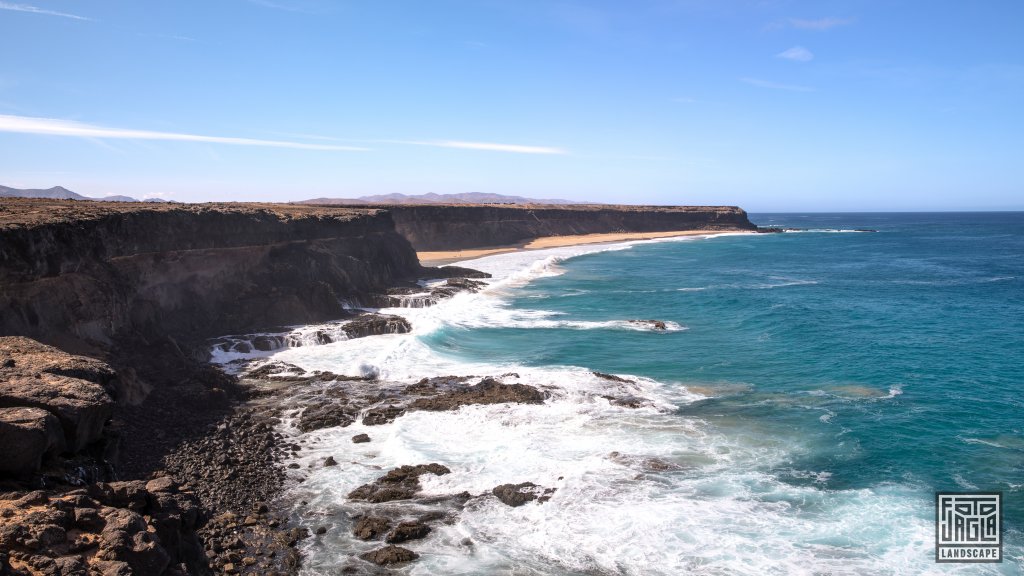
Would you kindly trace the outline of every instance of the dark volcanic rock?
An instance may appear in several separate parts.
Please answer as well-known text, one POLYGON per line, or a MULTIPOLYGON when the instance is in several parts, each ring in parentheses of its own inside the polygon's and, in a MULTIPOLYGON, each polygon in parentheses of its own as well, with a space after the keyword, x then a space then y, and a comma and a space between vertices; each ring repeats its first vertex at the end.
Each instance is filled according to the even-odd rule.
POLYGON ((378 538, 386 532, 390 526, 390 521, 383 517, 369 516, 362 516, 355 524, 353 530, 353 535, 362 540, 370 540, 378 538))
POLYGON ((454 410, 464 405, 479 404, 513 403, 542 404, 545 399, 544 393, 534 387, 522 384, 503 384, 492 378, 485 378, 475 385, 440 394, 436 396, 418 399, 409 404, 409 409, 433 411, 454 410))
POLYGON ((315 430, 332 427, 347 427, 353 423, 358 414, 354 409, 345 404, 330 401, 306 407, 301 414, 297 427, 303 432, 309 432, 315 430))
POLYGON ((650 401, 646 399, 631 395, 621 397, 612 399, 611 402, 614 405, 630 408, 639 408, 651 405, 650 401))
POLYGON ((492 494, 505 504, 512 507, 517 507, 532 501, 536 500, 541 503, 545 502, 550 499, 551 495, 555 492, 555 488, 544 488, 530 482, 526 482, 518 484, 506 484, 495 487, 492 491, 492 494))
POLYGON ((371 426, 387 424, 393 421, 399 416, 405 413, 405 409, 401 407, 388 405, 369 409, 365 413, 362 422, 364 425, 371 426))
POLYGON ((431 296, 436 300, 449 298, 461 292, 467 292, 474 293, 487 286, 486 283, 465 278, 450 278, 444 283, 431 289, 431 296))
POLYGON ((411 561, 420 558, 418 554, 408 549, 392 545, 382 548, 370 551, 360 555, 360 558, 381 566, 411 561))
POLYGON ((646 319, 642 320, 638 319, 636 320, 629 320, 630 323, 635 325, 642 326, 655 330, 663 331, 667 329, 667 324, 663 321, 650 319, 646 319))
POLYGON ((367 313, 345 324, 342 328, 350 339, 376 335, 408 333, 411 329, 409 322, 402 317, 391 315, 371 314, 367 313))
POLYGON ((465 382, 473 378, 468 376, 442 376, 438 377, 423 378, 417 382, 404 388, 404 394, 416 394, 420 395, 431 394, 435 394, 439 391, 444 391, 454 389, 459 387, 465 382))
POLYGON ((371 441, 371 439, 368 434, 362 433, 364 434, 359 434, 352 437, 352 443, 367 443, 371 441))
POLYGON ((628 383, 632 384, 636 382, 630 379, 624 378, 611 374, 604 373, 596 371, 593 371, 592 374, 602 379, 622 383, 628 383))
POLYGON ((253 379, 262 379, 269 378, 282 372, 293 372, 300 375, 305 374, 305 370, 293 364, 278 361, 274 361, 262 365, 245 373, 245 377, 253 379))
POLYGON ((430 464, 412 466, 408 465, 393 469, 372 483, 362 485, 348 494, 349 498, 355 500, 364 500, 374 503, 411 499, 420 491, 418 477, 429 472, 436 475, 442 475, 450 473, 450 469, 440 464, 432 463, 430 464))
POLYGON ((418 521, 406 521, 399 524, 386 536, 385 541, 390 544, 394 544, 401 543, 406 541, 425 538, 431 532, 431 528, 425 524, 418 521))
POLYGON ((468 268, 452 265, 440 267, 423 267, 419 273, 420 278, 429 280, 432 279, 458 278, 466 279, 467 278, 491 278, 492 274, 468 268))

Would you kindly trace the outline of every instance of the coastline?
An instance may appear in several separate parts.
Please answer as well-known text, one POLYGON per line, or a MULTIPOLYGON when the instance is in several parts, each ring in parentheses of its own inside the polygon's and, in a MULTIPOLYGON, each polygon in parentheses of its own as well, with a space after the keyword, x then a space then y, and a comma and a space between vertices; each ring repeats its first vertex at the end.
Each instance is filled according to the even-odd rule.
MULTIPOLYGON (((386 424, 406 411, 448 413, 463 405, 540 404, 549 384, 496 371, 481 378, 439 376, 446 371, 417 371, 414 378, 378 378, 357 368, 355 376, 289 366, 269 372, 262 360, 240 375, 211 365, 212 346, 250 360, 290 347, 308 347, 367 336, 403 334, 413 329, 403 317, 370 312, 355 316, 340 303, 353 302, 372 308, 427 308, 460 292, 479 292, 491 274, 455 267, 434 270, 423 266, 499 253, 743 231, 712 212, 694 226, 730 226, 726 229, 543 236, 536 231, 623 230, 622 221, 597 218, 585 211, 540 229, 522 218, 498 220, 487 230, 474 229, 465 213, 452 215, 459 229, 439 228, 419 242, 480 247, 471 232, 502 242, 502 236, 535 239, 488 249, 419 254, 384 210, 247 204, 146 205, 17 199, 3 201, 0 236, 13 249, 0 254, 0 270, 5 271, 0 335, 23 336, 34 346, 44 346, 46 361, 62 371, 69 351, 77 362, 101 362, 93 382, 81 382, 101 399, 82 405, 96 426, 67 452, 61 448, 61 405, 25 408, 27 400, 11 399, 10 417, 33 416, 32 422, 14 421, 19 433, 44 435, 50 444, 6 443, 24 449, 20 463, 1 475, 0 511, 10 511, 0 530, 29 530, 14 540, 0 541, 0 572, 48 566, 57 559, 83 566, 130 568, 139 573, 296 573, 303 555, 325 540, 350 540, 351 526, 329 523, 319 509, 296 505, 290 493, 321 470, 367 475, 358 482, 370 482, 379 462, 350 467, 317 449, 315 430, 386 424), (102 522, 78 524, 73 514, 61 515, 62 537, 44 541, 32 535, 51 529, 47 516, 24 520, 40 504, 57 510, 83 495, 73 508, 129 517, 134 530, 160 533, 143 554, 122 541, 99 542, 102 522), (165 514, 180 515, 188 521, 163 527, 165 514), (415 282, 435 278, 427 294, 415 282), (290 326, 311 328, 277 332, 290 326), (66 545, 76 548, 64 559, 66 545)), ((386 543, 420 539, 432 526, 441 531, 436 514, 457 514, 462 492, 449 505, 422 516, 412 529, 397 517, 386 543)), ((474 493, 477 499, 504 495, 517 505, 531 490, 511 473, 474 493)), ((382 555, 362 558, 380 565, 402 561, 392 546, 366 551, 382 555)), ((0 357, 2 367, 20 371, 32 366, 21 352, 0 357)), ((656 321, 626 320, 619 329, 667 330, 656 321)), ((432 476, 441 467, 405 459, 394 466, 423 466, 432 476)), ((358 549, 381 545, 382 534, 359 540, 358 549)), ((407 499, 419 502, 417 483, 410 476, 407 499)), ((380 344, 352 344, 363 355, 380 344)), ((444 217, 457 209, 446 206, 431 212, 444 217)), ((345 448, 368 441, 343 437, 345 448)), ((631 407, 631 396, 613 396, 631 407)))
POLYGON ((508 253, 560 247, 659 239, 687 236, 709 236, 727 233, 741 232, 745 230, 681 230, 661 232, 621 232, 539 237, 528 242, 485 248, 443 251, 418 251, 417 256, 423 266, 440 266, 482 257, 508 253))

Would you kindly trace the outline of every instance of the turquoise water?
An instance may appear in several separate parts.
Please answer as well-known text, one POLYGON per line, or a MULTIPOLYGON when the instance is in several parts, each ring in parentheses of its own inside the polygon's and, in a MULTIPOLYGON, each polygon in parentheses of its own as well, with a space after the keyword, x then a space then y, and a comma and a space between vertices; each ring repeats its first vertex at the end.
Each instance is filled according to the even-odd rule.
POLYGON ((580 256, 562 262, 563 274, 536 280, 516 291, 510 305, 517 309, 558 312, 562 320, 602 321, 626 318, 652 318, 677 322, 688 329, 654 336, 649 332, 528 328, 443 329, 429 336, 430 345, 462 358, 525 363, 532 366, 575 365, 606 372, 631 374, 710 391, 714 397, 679 407, 678 415, 702 418, 730 434, 764 434, 762 440, 787 448, 788 457, 766 471, 784 482, 813 485, 824 490, 848 490, 900 484, 919 494, 921 515, 930 515, 934 490, 1001 490, 1004 494, 1004 520, 1010 541, 1019 545, 1024 512, 1024 213, 974 214, 929 214, 753 215, 756 224, 814 229, 878 229, 877 233, 812 232, 723 237, 693 242, 663 242, 580 256))
POLYGON ((351 538, 352 518, 367 511, 345 495, 391 466, 438 461, 453 470, 443 477, 420 478, 429 497, 465 492, 479 496, 424 540, 405 543, 422 557, 402 570, 408 574, 707 575, 813 575, 1020 574, 1024 556, 1024 213, 944 214, 752 215, 759 225, 800 227, 809 231, 564 248, 500 255, 464 263, 495 274, 488 288, 428 307, 387 309, 410 319, 414 332, 284 350, 276 357, 308 369, 378 377, 376 386, 403 387, 429 375, 489 375, 542 388, 550 395, 544 405, 471 405, 451 413, 410 412, 387 425, 328 429, 303 436, 302 478, 293 495, 331 527, 325 536, 304 544, 304 574, 335 574, 342 566, 364 567, 354 557, 376 545, 351 538), (1005 563, 982 565, 939 565, 934 562, 934 494, 935 490, 1003 492, 1005 563), (511 508, 486 495, 497 484, 527 481, 556 489, 550 501, 511 508), (662 319, 670 329, 660 332, 629 323, 635 319, 662 319), (611 400, 624 396, 640 398, 640 407, 622 407, 611 400), (353 466, 318 467, 327 454, 353 466), (351 436, 365 431, 374 442, 353 445, 351 436), (595 370, 625 379, 615 382, 593 374, 595 370))

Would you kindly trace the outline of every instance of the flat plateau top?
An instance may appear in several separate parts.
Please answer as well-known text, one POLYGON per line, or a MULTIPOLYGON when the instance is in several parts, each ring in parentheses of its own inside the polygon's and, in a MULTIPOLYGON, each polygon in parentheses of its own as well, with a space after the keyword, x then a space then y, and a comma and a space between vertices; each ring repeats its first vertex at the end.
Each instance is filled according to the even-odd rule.
POLYGON ((576 204, 566 205, 544 204, 397 204, 336 205, 234 202, 230 203, 203 203, 199 204, 146 202, 115 202, 22 198, 0 198, 0 230, 99 219, 116 214, 165 212, 207 214, 211 212, 251 214, 273 214, 284 220, 303 218, 324 218, 345 220, 376 213, 381 210, 410 208, 436 210, 487 208, 503 210, 561 210, 581 212, 610 211, 658 213, 656 212, 739 212, 740 208, 729 206, 658 206, 591 204, 576 204))
POLYGON ((300 218, 325 218, 346 220, 362 216, 375 214, 380 211, 373 208, 282 204, 268 203, 209 203, 197 204, 145 202, 112 202, 69 200, 12 198, 0 198, 0 230, 80 221, 97 220, 111 215, 135 213, 182 213, 207 214, 212 212, 256 215, 273 214, 284 220, 300 218))

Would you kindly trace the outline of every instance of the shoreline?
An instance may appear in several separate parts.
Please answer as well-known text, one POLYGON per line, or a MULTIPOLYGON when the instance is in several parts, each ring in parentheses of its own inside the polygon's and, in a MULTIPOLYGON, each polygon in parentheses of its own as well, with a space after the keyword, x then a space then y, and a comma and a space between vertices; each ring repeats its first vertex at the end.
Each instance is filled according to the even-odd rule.
POLYGON ((621 232, 539 237, 527 242, 500 246, 460 250, 440 251, 418 251, 417 256, 423 266, 440 266, 492 255, 570 246, 600 244, 690 236, 707 236, 746 231, 745 230, 687 230, 656 232, 621 232))

